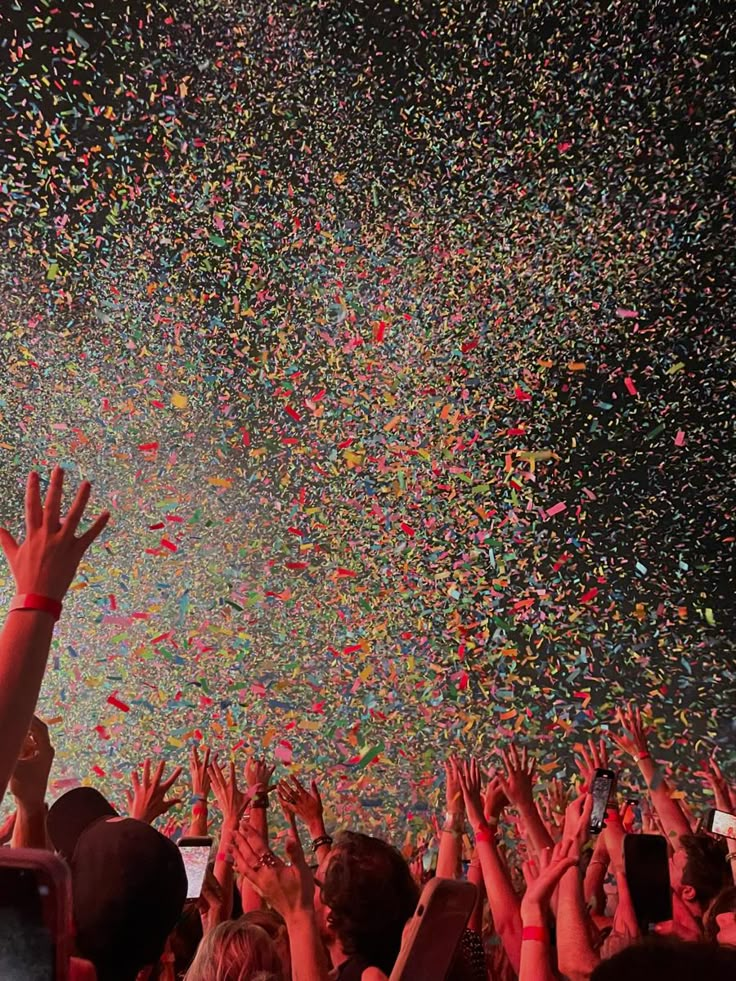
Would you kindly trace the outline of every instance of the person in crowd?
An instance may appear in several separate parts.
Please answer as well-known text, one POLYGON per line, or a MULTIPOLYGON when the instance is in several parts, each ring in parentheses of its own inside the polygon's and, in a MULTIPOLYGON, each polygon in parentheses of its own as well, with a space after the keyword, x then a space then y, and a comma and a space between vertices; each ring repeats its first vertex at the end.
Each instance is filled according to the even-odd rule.
MULTIPOLYGON (((120 813, 93 787, 76 787, 47 807, 47 786, 55 755, 48 727, 34 712, 55 624, 82 557, 108 523, 106 511, 79 535, 91 489, 84 482, 63 517, 63 470, 55 468, 42 503, 38 474, 28 476, 25 503, 25 536, 21 542, 0 528, 0 541, 18 589, 0 635, 0 801, 9 787, 14 808, 0 824, 0 847, 51 849, 69 865, 76 955, 69 975, 76 981, 299 981, 388 981, 421 898, 422 848, 437 850, 437 877, 472 881, 477 899, 448 974, 428 967, 426 981, 550 981, 561 976, 576 981, 736 978, 736 842, 704 832, 694 804, 676 787, 672 772, 659 761, 645 706, 622 706, 596 739, 573 748, 579 779, 564 785, 561 767, 541 782, 533 742, 523 733, 483 761, 455 752, 444 763, 443 818, 425 829, 421 848, 406 857, 391 842, 353 828, 330 835, 317 781, 301 781, 293 772, 274 782, 274 767, 248 747, 241 753, 191 743, 189 761, 190 811, 182 821, 181 767, 143 760, 126 793, 126 813, 120 813), (638 783, 643 832, 661 835, 668 849, 672 919, 652 926, 641 918, 627 860, 626 835, 639 833, 632 808, 615 789, 610 797, 602 832, 591 834, 592 788, 598 767, 632 770, 638 783), (217 839, 200 898, 187 903, 186 873, 174 837, 181 832, 217 839), (271 844, 281 818, 269 819, 270 801, 278 799, 286 822, 284 846, 271 844), (296 821, 306 829, 310 861, 305 856, 296 821)), ((699 770, 692 769, 720 811, 736 812, 736 792, 714 756, 699 770)))
POLYGON ((282 962, 276 944, 267 931, 244 916, 236 920, 231 920, 221 923, 204 936, 191 966, 186 974, 186 981, 285 981, 282 962))
POLYGON ((155 965, 163 953, 165 945, 183 910, 187 891, 187 880, 181 853, 173 842, 144 821, 119 815, 95 788, 81 787, 69 791, 57 800, 48 812, 47 827, 52 846, 68 863, 71 870, 73 915, 77 953, 94 964, 99 981, 134 981, 141 969, 155 965))

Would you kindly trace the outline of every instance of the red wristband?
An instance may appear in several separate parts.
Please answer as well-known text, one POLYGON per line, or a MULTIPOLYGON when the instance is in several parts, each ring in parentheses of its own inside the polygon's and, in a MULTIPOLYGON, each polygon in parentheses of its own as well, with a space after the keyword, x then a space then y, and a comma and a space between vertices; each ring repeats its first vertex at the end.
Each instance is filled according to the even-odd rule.
POLYGON ((225 852, 218 852, 216 856, 216 862, 223 862, 229 864, 234 864, 234 858, 225 852))
POLYGON ((59 620, 62 610, 62 602, 39 594, 30 593, 16 595, 11 602, 10 611, 28 610, 46 612, 50 614, 54 617, 55 622, 59 620))
POLYGON ((532 940, 544 943, 548 942, 549 937, 546 928, 538 926, 524 926, 522 930, 522 941, 532 940))
POLYGON ((480 827, 475 833, 475 842, 492 843, 493 839, 493 833, 490 828, 486 826, 487 827, 480 827))
POLYGON ((642 753, 638 754, 638 760, 641 761, 647 759, 651 759, 651 754, 647 752, 642 753))
POLYGON ((192 811, 193 815, 198 816, 203 815, 207 815, 207 805, 201 802, 199 802, 193 806, 192 811))

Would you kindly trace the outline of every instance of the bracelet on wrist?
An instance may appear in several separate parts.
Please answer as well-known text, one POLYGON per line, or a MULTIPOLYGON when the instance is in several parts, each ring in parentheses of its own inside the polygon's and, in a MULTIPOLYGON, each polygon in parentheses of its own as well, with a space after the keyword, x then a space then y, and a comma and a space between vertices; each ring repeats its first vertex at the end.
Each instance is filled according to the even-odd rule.
POLYGON ((549 939, 549 935, 547 929, 539 926, 534 925, 532 926, 523 926, 522 931, 522 941, 526 941, 530 940, 547 943, 549 939))
POLYGON ((478 827, 474 832, 475 843, 492 843, 494 836, 492 829, 486 825, 478 827))
POLYGON ((267 809, 269 806, 268 794, 259 792, 252 799, 250 803, 251 808, 258 809, 267 809))
POLYGON ((192 812, 194 816, 206 816, 208 812, 207 806, 204 802, 200 802, 193 805, 192 812))
POLYGON ((640 761, 647 759, 651 759, 651 754, 648 752, 643 752, 638 754, 637 759, 640 761))
POLYGON ((58 600, 38 594, 32 593, 25 594, 17 594, 11 602, 9 612, 20 611, 31 611, 46 612, 53 616, 56 623, 59 619, 62 611, 62 603, 58 600))
POLYGON ((329 835, 325 834, 313 839, 311 844, 312 850, 316 852, 320 848, 326 846, 331 846, 333 843, 333 838, 329 835))

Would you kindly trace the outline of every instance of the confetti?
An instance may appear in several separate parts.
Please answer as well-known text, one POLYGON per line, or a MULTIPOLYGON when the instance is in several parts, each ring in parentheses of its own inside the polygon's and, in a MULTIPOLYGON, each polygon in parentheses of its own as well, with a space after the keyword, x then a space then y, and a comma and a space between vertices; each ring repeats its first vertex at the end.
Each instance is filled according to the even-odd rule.
MULTIPOLYGON (((118 780, 146 755, 182 764, 194 737, 226 753, 238 742, 277 758, 280 769, 319 773, 338 820, 362 826, 421 824, 440 797, 439 753, 468 748, 487 755, 518 733, 534 740, 547 764, 590 735, 623 698, 651 706, 655 729, 674 761, 683 732, 690 745, 718 746, 733 761, 733 560, 731 326, 732 211, 727 179, 733 137, 728 22, 694 4, 637 10, 619 1, 591 7, 452 0, 442 4, 272 3, 191 0, 28 2, 4 10, 0 178, 3 225, 0 429, 5 484, 0 523, 21 533, 25 473, 63 462, 72 481, 93 480, 93 500, 113 513, 110 528, 85 560, 59 623, 38 710, 55 719, 54 792, 88 781, 118 799, 118 780)), ((8 600, 14 584, 2 568, 0 594, 8 600)))

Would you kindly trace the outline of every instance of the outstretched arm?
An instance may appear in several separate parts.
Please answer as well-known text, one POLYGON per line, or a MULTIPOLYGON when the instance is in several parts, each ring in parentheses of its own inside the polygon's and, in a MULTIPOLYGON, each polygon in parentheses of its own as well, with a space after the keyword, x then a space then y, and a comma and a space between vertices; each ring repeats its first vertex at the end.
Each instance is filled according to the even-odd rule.
POLYGON ((109 513, 103 512, 84 535, 75 537, 89 498, 91 486, 88 482, 82 483, 66 518, 60 518, 64 471, 58 466, 52 474, 44 507, 41 502, 39 476, 33 471, 28 478, 25 501, 26 539, 19 544, 6 529, 0 529, 0 543, 15 580, 16 594, 0 636, 0 802, 4 795, 30 725, 44 675, 55 622, 63 600, 85 552, 107 524, 109 513))
POLYGON ((519 903, 503 859, 500 854, 495 836, 496 828, 491 828, 484 815, 480 786, 480 773, 477 762, 473 759, 460 765, 459 774, 467 815, 475 838, 476 853, 480 861, 490 909, 495 927, 514 970, 519 971, 521 949, 521 921, 519 903))
POLYGON ((679 846, 679 836, 691 834, 691 829, 687 818, 672 795, 672 790, 662 775, 650 752, 639 708, 632 705, 627 709, 618 709, 617 719, 623 730, 621 734, 611 733, 611 737, 621 751, 629 755, 638 765, 651 796, 652 803, 662 824, 665 834, 674 850, 679 846))

